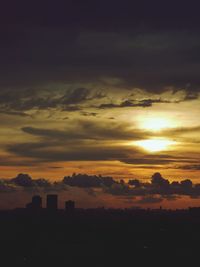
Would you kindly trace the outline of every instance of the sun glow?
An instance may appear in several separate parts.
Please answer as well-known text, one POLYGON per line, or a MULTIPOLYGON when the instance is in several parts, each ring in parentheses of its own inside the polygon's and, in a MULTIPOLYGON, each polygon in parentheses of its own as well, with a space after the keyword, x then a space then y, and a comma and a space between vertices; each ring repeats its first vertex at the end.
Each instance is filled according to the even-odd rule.
POLYGON ((150 152, 157 152, 165 150, 168 150, 170 147, 171 146, 175 144, 176 142, 166 139, 147 139, 149 140, 145 140, 137 141, 135 142, 137 146, 138 146, 150 152))
POLYGON ((147 118, 143 120, 141 124, 141 128, 148 130, 155 131, 159 131, 163 129, 173 127, 172 123, 169 119, 165 118, 147 118))

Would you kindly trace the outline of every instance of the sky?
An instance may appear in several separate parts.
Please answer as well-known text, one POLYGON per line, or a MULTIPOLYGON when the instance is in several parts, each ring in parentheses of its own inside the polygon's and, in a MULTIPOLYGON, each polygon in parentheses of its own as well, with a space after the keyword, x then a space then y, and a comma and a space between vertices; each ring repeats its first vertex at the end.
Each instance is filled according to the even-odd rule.
POLYGON ((200 44, 200 23, 198 7, 187 1, 161 1, 98 1, 19 1, 3 2, 0 12, 0 119, 1 123, 0 140, 0 162, 1 178, 14 178, 19 173, 29 173, 33 178, 44 177, 52 181, 60 181, 64 176, 76 173, 99 174, 125 180, 136 178, 149 182, 153 173, 160 172, 171 181, 180 181, 187 178, 199 184, 200 128, 199 118, 200 114, 200 80, 199 76, 200 62, 199 54, 200 44))

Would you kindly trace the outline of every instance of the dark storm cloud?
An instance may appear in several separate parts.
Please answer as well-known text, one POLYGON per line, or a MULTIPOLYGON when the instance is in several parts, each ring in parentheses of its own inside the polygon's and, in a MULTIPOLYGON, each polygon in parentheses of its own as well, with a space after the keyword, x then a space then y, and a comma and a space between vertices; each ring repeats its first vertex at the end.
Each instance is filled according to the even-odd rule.
MULTIPOLYGON (((95 32, 87 35, 87 32, 79 34, 74 40, 70 40, 71 44, 70 47, 68 38, 62 36, 68 36, 66 30, 60 33, 59 39, 63 39, 59 54, 55 49, 55 40, 52 44, 52 39, 57 39, 58 33, 54 32, 50 35, 45 32, 43 34, 32 32, 28 33, 33 44, 27 43, 26 39, 20 48, 19 46, 19 52, 23 55, 18 59, 20 66, 17 70, 18 75, 15 76, 12 70, 7 70, 12 77, 13 85, 30 86, 37 84, 48 83, 52 81, 67 82, 92 82, 97 81, 102 77, 116 77, 123 80, 122 86, 129 88, 137 87, 152 91, 162 91, 168 86, 172 86, 176 89, 185 88, 189 91, 197 90, 199 87, 199 77, 198 75, 199 61, 195 54, 194 46, 199 46, 200 40, 193 34, 187 33, 169 33, 165 34, 155 33, 151 34, 147 33, 138 34, 132 33, 101 33, 95 32), (31 56, 32 50, 35 51, 34 60, 34 64, 25 58, 31 56), (41 40, 41 43, 35 45, 35 40, 40 39, 42 34, 47 35, 45 40, 41 40), (44 44, 44 42, 49 46, 47 50, 44 44), (195 41, 191 42, 186 42, 187 39, 195 41), (185 48, 180 50, 180 46, 185 48), (190 87, 186 86, 190 83, 190 87)), ((6 74, 6 69, 2 67, 3 74, 2 82, 12 85, 6 74)), ((75 95, 72 95, 72 103, 75 95)), ((80 91, 80 95, 84 96, 80 91)), ((68 99, 66 103, 70 103, 68 99)))
POLYGON ((198 5, 188 5, 188 1, 184 0, 174 2, 170 1, 162 3, 158 0, 150 1, 142 0, 138 2, 115 0, 107 1, 103 0, 99 3, 89 0, 84 1, 84 4, 81 0, 71 1, 60 1, 55 4, 55 0, 43 1, 28 1, 22 0, 17 3, 13 0, 9 0, 2 5, 1 12, 1 22, 5 24, 11 24, 14 22, 20 24, 26 22, 28 26, 38 25, 52 27, 66 27, 72 29, 89 28, 110 30, 110 27, 119 29, 139 27, 138 25, 152 29, 169 29, 186 27, 189 29, 199 28, 199 20, 198 5), (9 9, 12 4, 13 10, 9 9))
MULTIPOLYGON (((185 88, 193 94, 195 90, 199 91, 200 80, 199 75, 199 52, 200 40, 199 35, 200 23, 198 9, 184 1, 171 4, 169 2, 160 4, 160 1, 141 1, 136 3, 132 1, 103 1, 99 3, 92 1, 60 1, 55 5, 55 1, 39 2, 30 0, 29 2, 23 1, 8 1, 2 4, 0 13, 1 25, 0 63, 1 77, 1 88, 12 88, 18 89, 22 87, 33 87, 54 82, 95 82, 104 77, 113 77, 121 79, 123 87, 135 87, 160 92, 164 90, 166 86, 173 86, 176 90, 185 88)), ((67 103, 74 102, 75 92, 66 101, 67 103)), ((76 99, 86 97, 85 92, 79 92, 76 99)))

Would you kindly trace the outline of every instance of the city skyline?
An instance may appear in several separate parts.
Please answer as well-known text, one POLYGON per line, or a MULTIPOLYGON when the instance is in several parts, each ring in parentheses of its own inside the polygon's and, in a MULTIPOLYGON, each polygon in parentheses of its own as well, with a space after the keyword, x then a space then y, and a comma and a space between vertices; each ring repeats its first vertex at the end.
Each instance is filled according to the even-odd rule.
MULTIPOLYGON (((0 185, 1 197, 0 210, 7 210, 24 207, 31 208, 35 206, 46 207, 50 210, 63 209, 67 200, 72 200, 76 202, 76 207, 86 209, 103 207, 107 209, 133 209, 137 208, 144 209, 157 209, 161 207, 172 210, 181 209, 187 209, 191 207, 199 207, 200 187, 200 183, 194 183, 189 179, 183 179, 179 181, 175 180, 171 181, 164 177, 159 173, 154 173, 149 180, 130 179, 126 181, 121 179, 117 180, 110 176, 79 174, 74 174, 70 176, 66 176, 62 179, 53 182, 44 178, 33 179, 27 174, 18 174, 15 178, 9 179, 1 179, 0 185), (42 202, 42 198, 46 198, 47 195, 46 203, 42 202), (30 198, 34 199, 30 203, 30 198)), ((70 208, 71 203, 68 203, 70 208)))

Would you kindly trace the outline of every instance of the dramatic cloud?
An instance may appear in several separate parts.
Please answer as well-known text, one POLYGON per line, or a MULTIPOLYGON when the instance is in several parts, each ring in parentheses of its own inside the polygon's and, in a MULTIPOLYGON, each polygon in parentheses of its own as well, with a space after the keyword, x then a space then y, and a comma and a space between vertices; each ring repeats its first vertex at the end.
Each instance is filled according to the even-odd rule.
MULTIPOLYGON (((35 176, 39 175, 57 180, 57 175, 68 175, 74 171, 83 170, 97 174, 99 170, 104 176, 118 173, 132 179, 133 173, 144 179, 152 172, 164 169, 166 173, 175 178, 188 176, 192 181, 199 178, 199 127, 200 81, 199 70, 200 66, 199 53, 200 39, 199 35, 200 25, 198 10, 184 1, 180 4, 161 3, 156 0, 156 5, 141 1, 133 4, 132 2, 122 3, 118 1, 102 1, 98 3, 91 1, 63 1, 55 5, 50 0, 47 4, 31 0, 18 3, 12 0, 3 4, 0 11, 1 31, 0 54, 0 115, 1 125, 0 148, 0 162, 3 177, 9 177, 16 172, 28 172, 35 176), (152 147, 148 147, 149 143, 155 142, 152 147), (61 168, 54 168, 57 164, 61 168), (144 146, 139 145, 144 141, 144 146), (165 144, 162 148, 162 140, 165 144)), ((118 196, 122 190, 128 196, 132 185, 115 184, 108 189, 118 196)))
POLYGON ((155 173, 152 177, 150 182, 144 182, 137 180, 129 180, 127 183, 123 180, 118 181, 109 176, 94 175, 80 174, 74 174, 71 176, 65 176, 63 180, 51 183, 47 179, 41 178, 37 179, 33 179, 27 174, 20 174, 16 177, 11 179, 1 179, 0 184, 0 193, 11 192, 22 190, 28 190, 31 192, 38 191, 49 192, 47 191, 57 192, 70 189, 67 187, 77 187, 85 189, 90 194, 95 194, 95 192, 90 193, 92 192, 88 189, 100 189, 106 194, 110 194, 115 196, 138 197, 142 197, 137 203, 155 203, 160 202, 164 199, 172 200, 177 198, 177 196, 181 196, 200 197, 200 184, 193 184, 191 180, 187 179, 183 180, 179 182, 175 181, 170 182, 166 179, 162 177, 160 173, 155 173))
POLYGON ((65 177, 64 176, 63 183, 71 186, 86 187, 95 187, 110 186, 116 183, 116 181, 111 177, 94 176, 90 176, 85 174, 81 174, 75 175, 75 174, 72 176, 65 177))
POLYGON ((126 123, 116 123, 98 122, 100 123, 89 121, 83 120, 79 120, 78 122, 73 124, 66 128, 66 130, 48 129, 41 128, 27 127, 22 128, 23 132, 33 135, 47 137, 45 138, 60 139, 80 139, 103 140, 134 140, 147 137, 150 133, 146 131, 135 129, 126 123))

